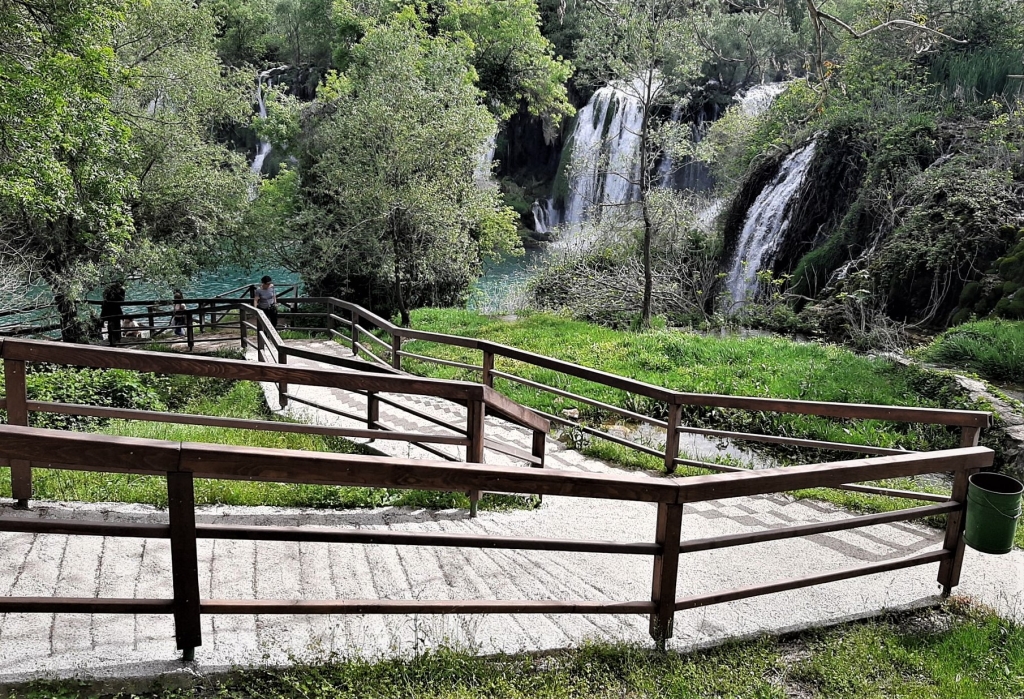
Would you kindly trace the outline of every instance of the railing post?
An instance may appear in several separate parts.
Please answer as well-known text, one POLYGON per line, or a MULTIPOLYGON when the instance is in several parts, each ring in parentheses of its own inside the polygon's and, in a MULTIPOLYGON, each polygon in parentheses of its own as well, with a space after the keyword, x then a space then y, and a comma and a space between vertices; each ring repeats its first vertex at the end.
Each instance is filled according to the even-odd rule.
POLYGON ((494 368, 494 354, 488 349, 483 350, 482 367, 482 375, 481 382, 487 386, 493 388, 493 377, 492 372, 494 368))
MULTIPOLYGON (((288 398, 287 393, 288 389, 288 385, 286 381, 281 381, 278 383, 279 397, 279 404, 282 409, 288 406, 288 398)), ((286 347, 280 346, 278 349, 279 364, 286 365, 288 356, 286 347)))
MULTIPOLYGON (((485 406, 482 400, 471 400, 467 401, 467 431, 470 443, 467 447, 466 463, 484 463, 484 428, 485 406)), ((476 518, 480 496, 480 491, 469 491, 470 503, 470 516, 476 518)))
POLYGON ((333 341, 334 335, 334 319, 333 317, 334 307, 332 302, 329 298, 326 303, 327 312, 326 313, 326 323, 328 338, 333 341))
POLYGON ((667 426, 664 461, 666 473, 670 474, 674 473, 676 468, 675 459, 678 458, 680 436, 679 429, 682 413, 682 404, 674 403, 669 405, 669 412, 667 422, 667 426))
POLYGON ((186 317, 187 326, 186 329, 186 337, 188 350, 191 351, 194 349, 194 326, 193 328, 194 318, 193 313, 189 311, 186 317))
POLYGON ((380 401, 375 391, 367 391, 367 425, 368 429, 380 429, 379 425, 380 415, 380 401))
MULTIPOLYGON (((257 362, 265 362, 264 354, 265 350, 265 338, 263 332, 259 329, 256 331, 257 349, 257 362)), ((257 321, 257 325, 259 328, 259 323, 257 321)))
POLYGON ((239 320, 240 340, 241 348, 243 351, 247 350, 246 308, 246 304, 244 302, 239 304, 239 320))
POLYGON ((197 305, 199 320, 199 330, 201 334, 204 332, 205 326, 204 322, 205 318, 205 314, 203 310, 204 303, 200 300, 197 305))
MULTIPOLYGON (((537 464, 531 464, 531 467, 543 469, 545 465, 546 440, 547 436, 545 432, 538 430, 534 430, 532 437, 532 447, 531 452, 532 456, 539 458, 540 462, 537 464)), ((538 502, 543 502, 543 494, 537 495, 538 502)))
POLYGON ((154 338, 153 337, 153 333, 155 328, 155 319, 154 314, 156 310, 156 306, 150 304, 147 308, 148 325, 150 332, 150 339, 154 338))
MULTIPOLYGON (((5 359, 4 364, 8 425, 28 426, 26 375, 25 361, 5 359)), ((12 496, 16 502, 15 506, 19 508, 28 508, 32 493, 32 484, 31 461, 11 459, 10 463, 12 496)))
POLYGON ((655 609, 650 618, 650 634, 655 641, 659 650, 665 650, 666 642, 673 634, 673 623, 674 619, 683 505, 674 503, 658 503, 656 542, 661 548, 661 553, 654 557, 652 588, 652 601, 655 605, 655 609))
POLYGON ((182 661, 194 661, 194 649, 201 645, 201 619, 194 503, 193 475, 187 472, 168 472, 167 478, 175 631, 177 648, 182 651, 182 661))
MULTIPOLYGON (((949 597, 953 588, 959 584, 965 546, 964 533, 967 503, 968 477, 978 469, 959 468, 955 473, 950 499, 960 503, 960 508, 948 514, 943 548, 953 552, 952 557, 940 562, 937 580, 942 587, 942 597, 949 597)), ((979 445, 980 427, 962 427, 960 447, 970 447, 979 445)))
POLYGON ((401 349, 402 337, 400 333, 392 331, 391 338, 391 364, 394 369, 401 371, 401 349))
POLYGON ((351 339, 352 353, 354 356, 358 356, 358 333, 357 328, 359 324, 359 312, 353 309, 351 312, 351 322, 350 320, 351 328, 351 339))

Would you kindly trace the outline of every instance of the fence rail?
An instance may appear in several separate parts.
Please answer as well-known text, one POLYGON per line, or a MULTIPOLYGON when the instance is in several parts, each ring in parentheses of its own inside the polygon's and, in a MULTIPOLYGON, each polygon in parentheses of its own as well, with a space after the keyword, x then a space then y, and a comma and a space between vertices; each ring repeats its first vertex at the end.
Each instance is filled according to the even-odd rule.
MULTIPOLYGON (((602 411, 665 430, 664 447, 655 448, 564 416, 534 410, 552 423, 560 424, 663 460, 665 470, 671 474, 681 464, 719 472, 732 472, 738 468, 707 461, 680 457, 681 435, 692 434, 736 441, 778 445, 835 452, 882 455, 912 453, 907 450, 869 445, 781 436, 731 430, 719 430, 683 423, 684 410, 696 407, 732 409, 834 418, 939 425, 961 430, 960 446, 969 446, 979 430, 989 426, 990 414, 982 411, 821 402, 812 401, 681 392, 490 341, 400 327, 358 305, 334 298, 306 297, 293 299, 305 309, 304 317, 316 316, 310 309, 321 307, 322 327, 309 329, 349 344, 354 358, 371 361, 376 371, 403 371, 403 358, 479 373, 482 384, 494 388, 496 378, 594 407, 602 411), (558 376, 580 379, 658 403, 664 419, 632 410, 555 386, 512 373, 515 366, 550 370, 558 376), (416 341, 480 351, 480 365, 438 358, 402 349, 404 342, 416 341), (505 362, 501 370, 495 367, 499 361, 505 362), (370 344, 359 339, 372 337, 370 344)), ((873 486, 848 486, 849 490, 934 501, 935 495, 873 486)))
MULTIPOLYGON (((664 430, 664 445, 652 446, 569 417, 536 410, 506 414, 495 404, 489 411, 515 421, 527 415, 561 425, 661 460, 669 474, 682 464, 717 472, 733 472, 737 467, 679 455, 683 435, 699 435, 717 439, 836 452, 879 455, 911 453, 897 448, 718 429, 683 422, 687 409, 702 407, 813 416, 843 420, 859 419, 947 426, 961 431, 960 446, 969 445, 976 430, 989 426, 990 416, 987 412, 894 406, 854 404, 681 392, 485 340, 400 327, 356 304, 329 297, 299 297, 297 286, 282 290, 278 301, 285 309, 278 314, 283 320, 302 319, 303 327, 290 329, 319 333, 350 346, 353 358, 349 359, 286 345, 264 315, 250 303, 253 287, 249 285, 209 299, 187 299, 186 339, 178 340, 192 349, 208 326, 237 329, 241 347, 254 349, 260 362, 286 364, 289 356, 326 363, 341 368, 371 373, 403 375, 403 360, 426 362, 471 372, 483 385, 493 389, 497 378, 509 386, 516 384, 664 430), (563 378, 580 379, 601 387, 616 389, 634 398, 633 403, 652 402, 656 405, 646 413, 558 387, 563 378), (480 364, 444 359, 402 349, 410 340, 480 351, 480 364), (524 367, 555 372, 547 383, 514 373, 524 367), (224 322, 229 312, 238 314, 237 324, 224 322)), ((936 495, 869 485, 843 485, 848 490, 935 502, 936 495)), ((377 418, 384 397, 363 390, 367 397, 367 428, 389 430, 377 418)), ((282 380, 279 394, 282 405, 293 399, 333 414, 338 410, 295 396, 282 380)), ((422 419, 437 420, 398 402, 387 403, 422 419)), ((423 442, 419 446, 436 457, 451 457, 423 442)), ((157 302, 137 301, 127 305, 152 305, 157 302)), ((542 423, 534 422, 530 427, 539 431, 542 423)), ((154 342, 152 337, 137 344, 154 342)), ((168 311, 153 317, 170 316, 168 311)))
MULTIPOLYGON (((432 445, 462 448, 467 462, 482 463, 487 449, 503 453, 533 468, 543 468, 548 421, 485 386, 473 383, 410 377, 393 373, 348 372, 287 366, 288 349, 260 310, 242 305, 239 312, 243 322, 251 317, 259 330, 261 359, 266 359, 267 347, 274 346, 279 363, 212 358, 30 340, 0 339, 0 356, 3 360, 6 390, 0 406, 7 410, 9 424, 27 426, 32 412, 243 429, 409 442, 451 461, 461 461, 462 457, 438 449, 432 445), (289 386, 315 386, 347 390, 368 396, 366 415, 341 413, 346 417, 365 423, 367 429, 316 425, 108 407, 64 402, 29 400, 25 376, 28 363, 41 363, 274 383, 278 385, 282 403, 298 398, 289 392, 289 386), (451 434, 395 430, 380 421, 379 402, 401 407, 401 402, 380 396, 385 393, 400 396, 426 396, 448 400, 468 408, 465 427, 433 418, 436 423, 448 428, 451 434), (533 449, 529 454, 487 436, 484 415, 488 413, 533 432, 533 449)), ((32 494, 32 461, 15 460, 11 462, 12 494, 20 506, 27 506, 32 494)), ((476 514, 481 491, 471 491, 471 515, 476 514)), ((55 460, 50 454, 45 461, 55 460)))
POLYGON ((946 594, 958 584, 963 555, 963 515, 968 474, 993 463, 990 449, 969 447, 925 454, 890 455, 866 459, 669 480, 638 476, 595 474, 386 458, 169 442, 0 425, 0 459, 13 463, 34 461, 44 454, 56 468, 151 475, 166 477, 169 500, 167 525, 0 517, 0 531, 170 539, 172 565, 168 599, 111 599, 32 597, 0 598, 0 612, 173 614, 177 646, 188 660, 202 643, 201 614, 309 614, 498 613, 639 614, 650 616, 650 634, 661 647, 672 634, 675 611, 936 562, 940 563, 938 580, 946 594), (651 599, 614 601, 574 600, 232 600, 200 598, 197 539, 225 539, 496 548, 517 550, 566 551, 652 557, 651 599), (264 481, 433 490, 476 490, 491 488, 535 494, 657 503, 655 541, 633 542, 285 527, 196 524, 193 478, 229 478, 264 481), (680 596, 679 561, 683 553, 772 541, 936 515, 947 514, 946 536, 941 548, 898 559, 699 595, 680 596), (792 489, 948 471, 954 472, 954 495, 944 504, 738 535, 681 542, 683 507, 688 503, 774 493, 792 489))

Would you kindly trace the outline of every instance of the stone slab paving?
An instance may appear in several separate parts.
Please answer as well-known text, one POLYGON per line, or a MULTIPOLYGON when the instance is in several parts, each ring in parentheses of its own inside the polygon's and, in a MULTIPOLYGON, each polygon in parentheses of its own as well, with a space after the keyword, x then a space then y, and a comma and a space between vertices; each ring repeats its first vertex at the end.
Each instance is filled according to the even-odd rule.
MULTIPOLYGON (((483 652, 555 649, 593 640, 650 643, 646 617, 590 615, 203 616, 203 644, 188 667, 177 661, 170 616, 7 614, 0 617, 0 683, 42 677, 142 677, 171 672, 211 672, 238 666, 286 663, 292 658, 323 659, 333 655, 375 657, 408 653, 445 643, 483 652)), ((596 554, 368 545, 200 540, 198 551, 203 598, 305 599, 519 599, 648 600, 653 566, 649 557, 596 554)), ((197 516, 200 522, 360 528, 653 542, 656 506, 650 504, 547 496, 540 509, 482 513, 474 520, 461 510, 432 511, 401 508, 341 511, 260 507, 200 507, 197 516)), ((0 595, 167 597, 170 583, 170 555, 168 541, 0 533, 0 595)), ((694 648, 734 638, 856 619, 884 610, 932 603, 938 591, 935 564, 677 613, 672 649, 694 648)), ((695 594, 831 570, 937 548, 942 543, 939 530, 901 522, 845 532, 685 555, 681 560, 679 594, 695 594)), ((686 505, 682 538, 688 539, 843 518, 848 514, 829 505, 774 495, 686 505)), ((1024 622, 1024 551, 998 557, 968 551, 959 593, 971 596, 1008 616, 1024 622)), ((25 512, 0 503, 0 514, 27 517, 73 517, 109 521, 166 522, 166 511, 154 507, 117 504, 39 503, 25 512)), ((548 440, 548 468, 622 473, 548 440)), ((528 445, 528 434, 488 419, 488 435, 528 445)), ((313 400, 366 401, 317 388, 301 388, 298 395, 313 400)), ((459 407, 417 400, 417 409, 459 417, 459 407)), ((336 419, 294 404, 288 411, 326 422, 336 419)), ((377 440, 374 447, 408 450, 404 444, 377 440)), ((382 422, 401 417, 382 408, 382 422)), ((276 387, 267 386, 268 397, 276 402, 276 387)), ((425 429, 425 420, 407 427, 425 429)))

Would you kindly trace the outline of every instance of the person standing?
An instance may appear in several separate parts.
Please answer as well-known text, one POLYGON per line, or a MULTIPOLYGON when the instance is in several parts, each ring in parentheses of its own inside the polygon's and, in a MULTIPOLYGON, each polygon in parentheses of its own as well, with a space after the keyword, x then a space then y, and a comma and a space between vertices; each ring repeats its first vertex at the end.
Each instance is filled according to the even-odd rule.
POLYGON ((183 301, 183 294, 181 290, 175 289, 173 293, 172 325, 174 329, 174 335, 180 337, 185 335, 185 328, 187 317, 187 309, 183 301))
POLYGON ((120 344, 121 336, 121 315, 123 314, 122 305, 126 298, 126 292, 124 286, 116 282, 109 285, 104 289, 102 302, 100 310, 100 320, 106 324, 106 332, 109 345, 114 346, 120 344))
POLYGON ((276 292, 270 276, 263 276, 261 280, 260 286, 255 289, 253 299, 255 306, 265 313, 272 326, 276 329, 278 321, 276 292))

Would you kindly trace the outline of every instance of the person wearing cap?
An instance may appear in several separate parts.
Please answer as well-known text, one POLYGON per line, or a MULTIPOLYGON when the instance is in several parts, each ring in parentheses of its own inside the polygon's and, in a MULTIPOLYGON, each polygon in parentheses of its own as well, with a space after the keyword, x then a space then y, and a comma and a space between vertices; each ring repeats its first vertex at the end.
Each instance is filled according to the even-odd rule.
POLYGON ((278 320, 277 315, 277 305, 276 292, 270 276, 262 276, 261 283, 254 291, 253 300, 256 307, 263 311, 274 328, 276 329, 278 320))

